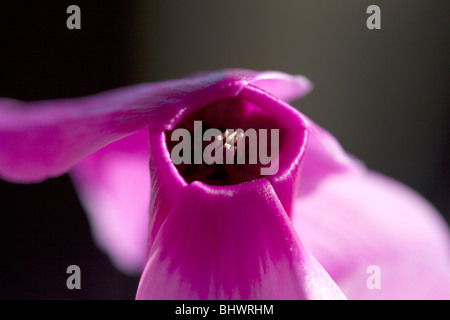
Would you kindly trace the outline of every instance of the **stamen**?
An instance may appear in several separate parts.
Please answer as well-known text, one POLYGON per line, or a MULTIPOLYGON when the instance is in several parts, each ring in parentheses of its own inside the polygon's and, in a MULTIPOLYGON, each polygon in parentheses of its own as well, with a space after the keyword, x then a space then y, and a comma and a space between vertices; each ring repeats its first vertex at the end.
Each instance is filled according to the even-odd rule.
MULTIPOLYGON (((179 128, 187 129, 191 133, 191 137, 204 137, 205 133, 208 129, 218 129, 216 136, 207 135, 214 140, 203 141, 200 143, 191 139, 191 162, 177 165, 178 170, 188 183, 195 181, 202 181, 212 185, 230 185, 261 178, 260 170, 262 165, 254 154, 258 152, 256 129, 251 129, 252 124, 257 128, 268 123, 272 127, 270 116, 266 118, 258 113, 257 122, 249 117, 248 121, 240 119, 235 122, 225 104, 219 109, 214 106, 205 108, 194 114, 186 116, 178 125, 179 128), (202 132, 194 132, 196 128, 195 121, 202 121, 202 126, 198 129, 202 132), (193 156, 201 154, 201 163, 193 156), (233 125, 242 128, 234 130, 233 125)), ((234 111, 240 116, 247 113, 238 108, 234 111)), ((168 140, 169 149, 177 143, 168 140)), ((249 108, 250 111, 254 110, 249 108)))
POLYGON ((227 129, 225 132, 225 137, 227 138, 227 142, 233 140, 234 140, 234 135, 235 137, 237 133, 236 131, 229 135, 229 131, 227 129))

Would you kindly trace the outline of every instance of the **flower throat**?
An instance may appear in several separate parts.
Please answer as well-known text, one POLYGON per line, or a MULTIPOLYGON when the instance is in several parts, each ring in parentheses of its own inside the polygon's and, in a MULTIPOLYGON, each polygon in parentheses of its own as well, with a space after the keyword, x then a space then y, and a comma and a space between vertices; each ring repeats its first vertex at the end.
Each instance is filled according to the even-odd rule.
POLYGON ((254 180, 262 177, 277 174, 279 167, 279 148, 280 132, 278 128, 261 128, 261 121, 256 122, 256 128, 246 127, 245 132, 243 128, 232 129, 228 121, 220 121, 224 118, 214 121, 220 125, 215 126, 209 118, 208 113, 203 111, 193 117, 184 118, 173 131, 168 132, 166 138, 172 160, 179 172, 188 183, 198 180, 211 185, 231 185, 254 180))

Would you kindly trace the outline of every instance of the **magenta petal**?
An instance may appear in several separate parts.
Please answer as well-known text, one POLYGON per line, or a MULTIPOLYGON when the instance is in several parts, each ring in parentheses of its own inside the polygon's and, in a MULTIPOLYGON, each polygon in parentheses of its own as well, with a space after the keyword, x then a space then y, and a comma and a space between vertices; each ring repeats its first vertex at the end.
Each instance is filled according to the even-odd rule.
MULTIPOLYGON (((230 113, 232 109, 243 105, 249 109, 260 109, 270 115, 269 120, 285 133, 282 139, 279 160, 279 171, 274 175, 264 176, 270 179, 279 199, 289 215, 291 211, 292 202, 295 192, 295 187, 299 174, 302 156, 307 138, 304 119, 300 113, 295 109, 264 91, 258 88, 248 85, 242 89, 237 98, 230 102, 230 100, 223 100, 219 97, 216 101, 227 103, 226 111, 230 113)), ((154 239, 160 227, 172 209, 173 199, 173 194, 178 194, 187 183, 177 170, 172 162, 169 150, 167 148, 165 131, 153 127, 150 131, 150 165, 152 181, 150 228, 150 244, 154 239)), ((173 121, 173 128, 177 123, 173 121)), ((211 127, 218 127, 213 123, 211 127)), ((204 109, 209 109, 207 105, 204 109)))
POLYGON ((10 99, 0 99, 0 176, 4 179, 16 182, 36 182, 65 173, 78 161, 102 147, 135 132, 152 126, 169 127, 178 118, 189 110, 201 107, 222 98, 234 98, 241 89, 254 79, 256 86, 259 82, 266 90, 280 92, 278 82, 291 84, 282 94, 288 98, 304 94, 308 89, 307 81, 279 73, 261 73, 245 70, 226 70, 200 74, 182 79, 162 82, 136 85, 109 91, 100 94, 74 99, 40 101, 26 103, 10 99), (271 74, 276 78, 271 82, 271 74))
POLYGON ((237 186, 213 187, 197 182, 183 187, 173 206, 172 210, 158 232, 149 254, 149 259, 142 276, 137 295, 137 299, 341 299, 345 298, 339 289, 320 265, 301 244, 284 209, 269 182, 265 180, 259 180, 237 186))
MULTIPOLYGON (((170 158, 170 152, 166 143, 169 132, 156 128, 150 128, 150 167, 152 182, 150 229, 148 261, 143 273, 137 295, 138 299, 335 299, 344 297, 325 271, 302 244, 293 229, 289 216, 296 183, 307 137, 304 120, 296 110, 266 92, 252 85, 244 87, 235 99, 224 100, 220 96, 210 105, 205 105, 203 112, 194 116, 207 120, 210 127, 220 127, 223 114, 218 106, 225 104, 226 115, 233 114, 233 110, 240 110, 233 116, 234 121, 249 121, 249 127, 263 125, 278 128, 283 132, 280 143, 279 168, 277 174, 237 184, 214 186, 197 181, 187 183, 170 158), (263 122, 244 116, 255 111, 268 115, 263 122)), ((193 120, 188 117, 180 122, 193 120)))
MULTIPOLYGON (((91 96, 75 99, 42 101, 26 103, 12 100, 1 100, 0 105, 0 175, 5 179, 17 182, 37 182, 47 178, 60 175, 68 171, 73 165, 84 157, 104 146, 128 135, 153 125, 167 124, 190 100, 200 96, 207 100, 204 88, 223 81, 223 75, 217 74, 208 78, 170 81, 152 84, 143 84, 119 89, 91 96)), ((226 93, 232 95, 232 90, 239 90, 237 85, 226 93)))
MULTIPOLYGON (((449 232, 446 224, 432 206, 416 193, 401 184, 379 174, 365 171, 358 173, 333 173, 323 176, 314 183, 308 181, 304 190, 301 185, 295 205, 294 224, 304 244, 318 260, 350 299, 379 298, 383 299, 436 298, 450 298, 450 292, 450 241, 449 232), (372 265, 379 266, 381 273, 381 289, 369 289, 366 282, 370 275, 365 271, 372 265), (309 188, 314 184, 314 192, 309 188)), ((306 152, 304 173, 313 168, 308 167, 308 155, 306 152)))
POLYGON ((94 237, 99 247, 109 254, 115 266, 124 272, 137 274, 142 271, 145 262, 147 242, 150 193, 150 179, 148 166, 149 152, 148 130, 143 130, 111 144, 88 156, 75 165, 70 174, 78 195, 84 206, 88 216, 94 237))
POLYGON ((49 177, 57 176, 71 170, 71 175, 78 193, 88 213, 95 238, 101 247, 107 252, 118 267, 127 272, 139 271, 145 260, 145 235, 148 228, 148 207, 150 196, 149 160, 147 128, 169 129, 183 115, 217 100, 235 97, 249 84, 280 95, 284 99, 299 97, 307 93, 312 88, 308 80, 300 76, 293 76, 274 71, 260 72, 245 70, 225 70, 194 75, 185 79, 137 85, 118 89, 82 98, 31 102, 27 103, 6 99, 0 100, 0 177, 15 182, 38 182, 49 177))

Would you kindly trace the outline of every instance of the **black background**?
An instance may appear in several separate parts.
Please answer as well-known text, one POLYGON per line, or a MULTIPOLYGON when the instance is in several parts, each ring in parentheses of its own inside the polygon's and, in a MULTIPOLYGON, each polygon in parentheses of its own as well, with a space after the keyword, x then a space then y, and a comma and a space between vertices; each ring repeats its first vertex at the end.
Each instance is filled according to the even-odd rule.
MULTIPOLYGON (((18 185, 0 181, 0 299, 134 299, 138 278, 124 275, 114 269, 109 260, 94 244, 90 232, 88 222, 69 178, 65 176, 48 180, 40 184, 28 185, 18 185), (68 290, 66 286, 67 266, 75 264, 81 268, 81 290, 68 290)), ((1 42, 0 65, 1 69, 0 84, 0 95, 23 100, 33 100, 81 96, 129 84, 131 80, 129 67, 131 51, 130 44, 131 35, 128 27, 131 17, 130 6, 124 1, 76 1, 81 9, 82 30, 68 30, 66 26, 66 8, 73 3, 66 1, 43 2, 39 1, 22 2, 18 1, 9 1, 1 5, 0 22, 1 42)))

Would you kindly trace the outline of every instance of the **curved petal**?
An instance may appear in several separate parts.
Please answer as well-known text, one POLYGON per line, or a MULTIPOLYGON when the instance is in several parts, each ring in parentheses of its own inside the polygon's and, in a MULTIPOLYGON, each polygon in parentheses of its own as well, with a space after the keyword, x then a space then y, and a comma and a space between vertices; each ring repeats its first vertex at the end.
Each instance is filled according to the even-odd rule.
POLYGON ((291 75, 277 71, 265 71, 257 74, 249 83, 250 84, 261 89, 286 102, 289 102, 302 97, 309 93, 313 89, 313 85, 310 80, 300 75, 291 75))
POLYGON ((346 152, 334 136, 304 115, 303 116, 309 135, 308 143, 306 149, 305 156, 303 160, 303 167, 300 192, 305 193, 314 190, 315 185, 324 178, 333 173, 350 173, 359 174, 367 170, 362 162, 346 152))
POLYGON ((208 99, 207 90, 233 96, 233 91, 239 90, 240 84, 229 78, 216 74, 206 78, 172 81, 153 84, 144 84, 128 87, 78 99, 42 101, 26 103, 10 100, 0 101, 0 174, 2 178, 16 182, 38 182, 49 177, 57 176, 66 172, 77 162, 91 153, 108 144, 152 125, 167 125, 172 118, 196 98, 201 102, 208 99), (232 83, 225 90, 219 90, 224 83, 232 83))
POLYGON ((149 153, 149 147, 148 130, 143 130, 111 144, 84 158, 69 172, 76 190, 88 216, 93 235, 99 247, 103 249, 111 258, 115 266, 124 272, 131 274, 139 274, 144 266, 147 247, 148 222, 150 194, 149 153))
MULTIPOLYGON (((305 146, 308 135, 305 129, 305 122, 300 113, 292 107, 264 91, 249 84, 242 89, 235 101, 244 102, 243 108, 255 108, 262 109, 270 115, 270 120, 275 127, 285 132, 279 144, 281 145, 278 164, 279 168, 276 174, 264 176, 265 179, 270 180, 279 200, 283 205, 286 212, 291 214, 292 200, 295 194, 295 187, 299 174, 305 146)), ((166 133, 158 128, 151 128, 150 133, 150 164, 152 183, 152 188, 150 209, 151 213, 150 220, 150 243, 152 243, 165 219, 172 209, 173 201, 172 195, 180 193, 182 189, 187 183, 177 170, 171 159, 166 142, 166 133)), ((230 108, 243 105, 228 100, 225 110, 231 113, 230 108)), ((205 110, 214 106, 210 105, 205 107, 205 110)), ((177 123, 176 118, 173 123, 174 128, 177 123)), ((212 127, 216 126, 212 123, 212 127)))
POLYGON ((205 73, 177 80, 136 85, 81 98, 30 102, 26 103, 10 99, 0 99, 0 175, 3 179, 22 183, 36 182, 65 173, 79 160, 106 145, 145 128, 153 126, 169 128, 174 121, 187 111, 199 108, 219 99, 235 97, 253 78, 267 90, 279 91, 277 82, 291 83, 290 89, 286 92, 286 96, 298 95, 305 91, 305 81, 297 81, 295 77, 288 76, 282 77, 280 73, 261 73, 245 70, 225 70, 205 73), (277 77, 268 85, 270 74, 277 77))
POLYGON ((148 205, 150 197, 150 180, 148 172, 148 133, 138 131, 148 127, 169 128, 188 110, 194 110, 216 100, 235 97, 246 86, 250 84, 276 94, 286 100, 305 95, 311 88, 309 81, 302 76, 293 76, 274 71, 260 72, 245 70, 225 70, 194 75, 184 79, 131 86, 81 98, 32 102, 27 103, 8 99, 0 100, 0 176, 11 181, 28 183, 35 182, 64 173, 72 168, 71 177, 90 219, 95 238, 101 247, 109 254, 116 265, 127 273, 141 270, 145 257, 145 234, 148 228, 148 205))
MULTIPOLYGON (((242 183, 222 186, 210 186, 196 180, 188 184, 172 162, 166 142, 166 132, 157 128, 150 128, 150 166, 152 181, 150 231, 148 261, 143 273, 137 295, 138 299, 323 299, 344 297, 324 270, 302 245, 293 229, 288 215, 307 136, 303 119, 296 110, 259 88, 249 85, 242 89, 237 98, 232 101, 228 100, 225 110, 241 107, 244 113, 257 107, 268 113, 272 125, 283 130, 285 134, 280 144, 280 170, 274 175, 242 183)), ((210 119, 210 125, 214 127, 219 124, 210 119)))
MULTIPOLYGON (((342 289, 349 299, 376 298, 393 298, 397 299, 422 298, 449 297, 450 253, 448 228, 435 209, 416 193, 401 184, 374 172, 367 171, 358 173, 331 173, 314 182, 314 192, 310 192, 312 183, 306 182, 304 190, 301 183, 295 205, 294 224, 304 244, 318 260, 342 289), (373 265, 381 269, 381 290, 370 290, 366 282, 369 276, 366 272, 367 268, 373 265), (438 273, 442 281, 437 281, 438 273), (430 290, 435 292, 429 297, 430 290)), ((309 170, 308 163, 313 163, 306 159, 310 156, 306 151, 304 172, 309 170)))
POLYGON ((181 193, 158 233, 150 251, 148 262, 143 273, 137 294, 137 299, 341 299, 346 298, 320 265, 305 249, 300 242, 284 209, 270 183, 265 178, 256 181, 244 183, 238 186, 214 187, 197 182, 182 187, 181 193))

